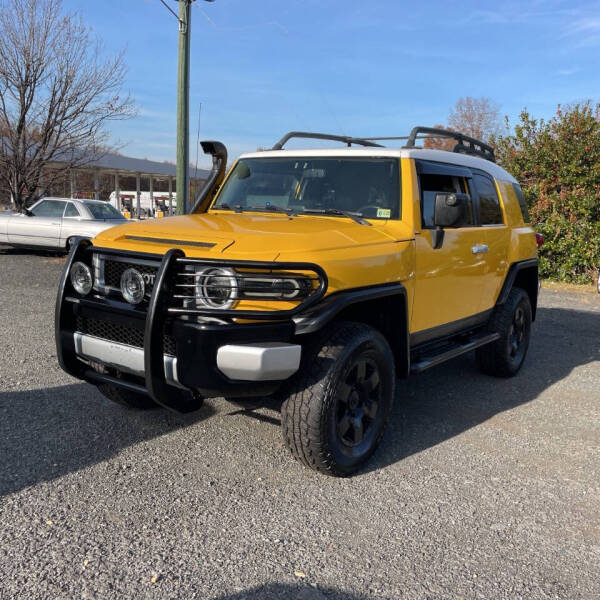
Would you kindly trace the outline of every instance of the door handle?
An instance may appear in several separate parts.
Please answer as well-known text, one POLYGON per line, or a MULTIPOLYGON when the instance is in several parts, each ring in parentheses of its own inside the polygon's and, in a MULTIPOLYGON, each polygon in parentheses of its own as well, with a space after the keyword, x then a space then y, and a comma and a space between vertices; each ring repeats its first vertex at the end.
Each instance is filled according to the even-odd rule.
POLYGON ((472 253, 475 254, 483 253, 487 253, 489 249, 487 245, 488 244, 477 244, 473 246, 472 247, 472 253))
POLYGON ((55 225, 58 226, 62 224, 59 222, 51 222, 51 225, 55 225))

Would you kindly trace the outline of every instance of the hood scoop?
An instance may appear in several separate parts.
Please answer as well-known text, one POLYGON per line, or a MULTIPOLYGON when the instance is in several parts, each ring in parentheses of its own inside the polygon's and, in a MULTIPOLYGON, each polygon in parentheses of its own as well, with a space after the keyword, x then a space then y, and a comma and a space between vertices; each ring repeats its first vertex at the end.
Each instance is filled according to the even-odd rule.
POLYGON ((138 235, 128 235, 124 235, 125 239, 140 242, 145 242, 155 244, 159 244, 183 246, 190 246, 204 248, 213 248, 217 244, 212 242, 207 242, 187 240, 171 239, 138 235))

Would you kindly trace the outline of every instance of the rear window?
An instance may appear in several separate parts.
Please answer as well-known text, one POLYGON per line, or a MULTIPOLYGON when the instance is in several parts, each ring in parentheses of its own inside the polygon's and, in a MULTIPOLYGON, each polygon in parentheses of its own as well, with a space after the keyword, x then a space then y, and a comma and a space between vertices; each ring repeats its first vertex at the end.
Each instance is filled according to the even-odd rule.
POLYGON ((525 199, 521 188, 519 184, 515 183, 512 184, 515 194, 516 194, 521 211, 524 223, 530 223, 530 218, 527 204, 525 199))
POLYGON ((92 214, 95 219, 124 219, 124 216, 116 209, 110 204, 106 203, 87 203, 86 205, 88 209, 92 214))

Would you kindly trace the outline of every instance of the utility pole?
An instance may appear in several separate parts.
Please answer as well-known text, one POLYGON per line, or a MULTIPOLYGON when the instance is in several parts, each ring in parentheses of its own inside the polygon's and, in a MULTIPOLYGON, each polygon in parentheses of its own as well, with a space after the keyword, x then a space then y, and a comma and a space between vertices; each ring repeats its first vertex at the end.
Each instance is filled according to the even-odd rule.
MULTIPOLYGON (((179 25, 178 56, 178 82, 177 105, 177 140, 176 191, 177 195, 176 214, 181 215, 187 213, 189 206, 189 73, 191 30, 191 7, 194 0, 176 0, 179 4, 179 15, 167 4, 166 0, 159 0, 178 21, 179 25)), ((209 3, 215 0, 204 0, 209 3)))
POLYGON ((176 215, 187 214, 189 204, 189 95, 189 76, 191 12, 191 7, 193 0, 179 0, 179 33, 178 56, 178 83, 177 106, 177 150, 176 183, 177 200, 176 205, 176 215))

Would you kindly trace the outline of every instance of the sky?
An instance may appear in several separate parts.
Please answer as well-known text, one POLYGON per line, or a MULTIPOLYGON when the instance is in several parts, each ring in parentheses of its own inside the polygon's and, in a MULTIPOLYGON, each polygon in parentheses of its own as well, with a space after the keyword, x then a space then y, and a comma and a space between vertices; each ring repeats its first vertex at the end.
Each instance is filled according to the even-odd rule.
MULTIPOLYGON (((556 0, 500 1, 309 0, 197 0, 192 6, 190 112, 190 160, 195 162, 199 107, 201 103, 200 138, 224 141, 232 158, 244 152, 272 146, 287 130, 305 130, 359 136, 406 135, 414 125, 445 124, 451 108, 461 96, 490 97, 513 124, 525 106, 534 117, 551 118, 558 106, 588 99, 600 102, 600 3, 556 0)), ((139 116, 109 125, 112 138, 126 155, 157 160, 175 160, 178 22, 158 0, 62 0, 65 11, 76 11, 103 41, 107 55, 124 49, 128 73, 124 88, 135 97, 139 116)), ((206 168, 211 162, 200 153, 199 165, 206 168)), ((176 0, 164 0, 176 10, 176 0)))

